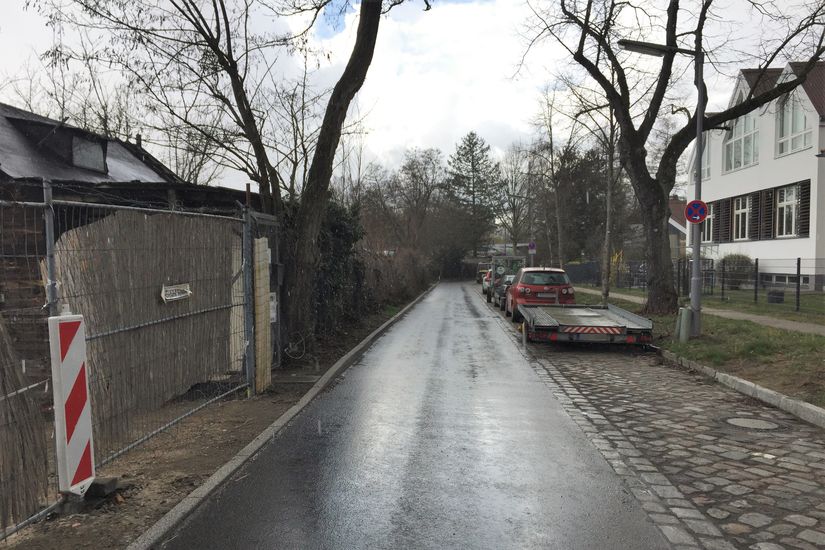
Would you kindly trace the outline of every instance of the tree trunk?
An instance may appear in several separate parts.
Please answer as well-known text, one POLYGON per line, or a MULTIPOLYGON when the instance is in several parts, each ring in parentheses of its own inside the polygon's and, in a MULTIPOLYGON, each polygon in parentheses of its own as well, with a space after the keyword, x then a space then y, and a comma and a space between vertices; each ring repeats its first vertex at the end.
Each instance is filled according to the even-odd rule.
POLYGON ((647 300, 643 312, 650 314, 669 314, 677 309, 678 303, 674 282, 669 237, 669 224, 670 212, 667 192, 655 180, 639 185, 634 185, 642 210, 642 216, 648 221, 644 225, 646 244, 647 300))
POLYGON ((382 9, 382 0, 363 0, 360 7, 360 15, 355 44, 346 68, 332 91, 319 134, 315 151, 307 176, 297 216, 295 241, 293 245, 292 261, 286 268, 287 308, 287 320, 290 334, 299 334, 311 340, 314 332, 315 315, 313 310, 314 280, 313 273, 319 261, 317 242, 327 205, 335 153, 339 143, 342 129, 350 103, 364 82, 373 56, 382 9))

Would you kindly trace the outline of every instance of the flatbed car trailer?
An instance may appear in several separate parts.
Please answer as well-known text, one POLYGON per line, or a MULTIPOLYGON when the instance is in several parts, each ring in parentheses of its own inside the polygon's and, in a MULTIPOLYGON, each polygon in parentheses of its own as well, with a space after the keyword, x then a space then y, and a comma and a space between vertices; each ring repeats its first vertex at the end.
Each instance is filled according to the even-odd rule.
POLYGON ((613 305, 518 305, 519 313, 523 316, 524 322, 522 330, 524 341, 613 343, 645 345, 651 343, 653 324, 650 320, 613 305))

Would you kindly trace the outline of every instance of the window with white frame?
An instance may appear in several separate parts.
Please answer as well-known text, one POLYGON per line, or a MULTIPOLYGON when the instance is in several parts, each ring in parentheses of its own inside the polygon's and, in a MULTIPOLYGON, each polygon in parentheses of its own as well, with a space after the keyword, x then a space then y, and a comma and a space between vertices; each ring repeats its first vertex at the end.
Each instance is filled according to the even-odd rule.
POLYGON ((734 240, 744 240, 748 239, 748 224, 750 212, 750 203, 748 195, 734 198, 733 222, 734 220, 734 240))
MULTIPOLYGON (((710 165, 710 156, 709 135, 704 135, 702 156, 701 160, 702 164, 702 169, 701 173, 703 181, 708 180, 711 174, 710 165)), ((694 165, 692 169, 692 181, 695 182, 696 178, 696 172, 695 159, 694 161, 694 165)))
POLYGON ((781 155, 807 148, 812 145, 812 130, 801 101, 790 95, 780 101, 777 117, 777 154, 781 155))
POLYGON ((751 112, 735 120, 731 129, 726 133, 724 148, 724 168, 726 172, 749 166, 758 163, 759 153, 757 113, 751 112))
POLYGON ((776 237, 796 236, 796 223, 798 185, 792 185, 777 190, 777 218, 776 237))
POLYGON ((713 242, 713 232, 714 216, 715 204, 708 204, 708 214, 704 222, 702 222, 701 233, 701 242, 713 242))

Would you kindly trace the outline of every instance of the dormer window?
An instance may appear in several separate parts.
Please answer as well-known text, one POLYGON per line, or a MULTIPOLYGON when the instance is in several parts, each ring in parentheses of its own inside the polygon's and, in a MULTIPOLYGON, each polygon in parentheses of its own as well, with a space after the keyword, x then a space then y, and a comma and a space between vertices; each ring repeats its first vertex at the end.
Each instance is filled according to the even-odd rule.
POLYGON ((783 155, 811 147, 812 143, 812 129, 800 100, 789 94, 780 100, 777 115, 777 155, 783 155))
POLYGON ((108 173, 107 158, 108 140, 80 129, 68 127, 58 122, 53 123, 16 117, 6 117, 29 141, 36 149, 47 151, 53 158, 75 167, 96 171, 104 174, 108 173))
POLYGON ((105 173, 107 172, 106 161, 106 146, 105 142, 88 140, 77 136, 72 137, 72 162, 75 166, 105 173))
MULTIPOLYGON (((726 134, 724 145, 724 168, 726 172, 744 168, 758 163, 759 157, 759 133, 756 113, 754 111, 740 117, 733 122, 733 126, 726 134)), ((737 103, 742 101, 741 93, 738 98, 737 103)))

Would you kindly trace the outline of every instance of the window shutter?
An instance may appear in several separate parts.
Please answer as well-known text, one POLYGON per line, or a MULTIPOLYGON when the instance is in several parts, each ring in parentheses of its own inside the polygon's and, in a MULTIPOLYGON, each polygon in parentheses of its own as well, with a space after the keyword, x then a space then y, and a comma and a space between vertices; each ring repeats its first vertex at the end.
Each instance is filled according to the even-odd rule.
POLYGON ((759 230, 760 224, 760 197, 761 193, 756 192, 749 195, 749 208, 750 208, 748 224, 748 235, 750 240, 759 240, 761 236, 759 230))
POLYGON ((719 241, 719 202, 713 202, 713 207, 709 203, 707 208, 713 208, 713 220, 712 224, 710 228, 710 240, 716 243, 720 242, 719 241))
POLYGON ((732 211, 733 199, 724 199, 718 202, 718 209, 719 213, 718 217, 719 225, 719 242, 732 242, 732 211))
POLYGON ((798 220, 797 225, 798 230, 797 233, 799 237, 808 237, 810 233, 810 180, 799 183, 797 211, 798 220))
POLYGON ((764 240, 773 239, 774 237, 774 220, 775 216, 774 207, 774 190, 770 189, 761 192, 760 221, 760 232, 759 230, 760 239, 764 240))

